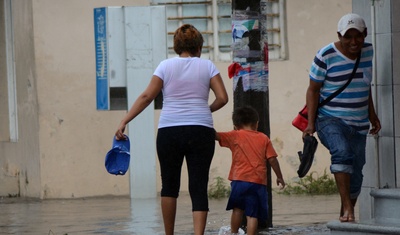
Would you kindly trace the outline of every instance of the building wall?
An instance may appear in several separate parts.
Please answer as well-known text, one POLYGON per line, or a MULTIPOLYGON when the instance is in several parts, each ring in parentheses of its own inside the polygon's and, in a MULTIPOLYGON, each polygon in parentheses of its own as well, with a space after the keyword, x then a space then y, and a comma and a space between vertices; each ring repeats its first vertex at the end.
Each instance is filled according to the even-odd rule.
MULTIPOLYGON (((0 188, 0 195, 6 195, 11 192, 25 191, 24 195, 43 198, 66 198, 111 195, 129 195, 129 174, 122 176, 109 176, 104 167, 104 156, 110 148, 115 130, 126 111, 96 111, 94 31, 93 26, 93 9, 97 7, 110 6, 138 6, 149 5, 148 1, 124 0, 107 1, 103 0, 71 0, 67 1, 55 0, 33 0, 22 3, 16 0, 14 16, 21 22, 21 29, 15 39, 20 46, 18 50, 28 60, 21 62, 18 80, 21 91, 19 95, 20 129, 21 138, 17 144, 0 142, 0 161, 1 167, 0 184, 6 181, 7 174, 14 174, 13 180, 6 189, 0 188), (5 164, 9 165, 7 173, 4 174, 5 164)), ((286 0, 286 14, 289 60, 270 62, 269 95, 271 130, 271 138, 278 153, 285 179, 289 182, 296 179, 299 162, 296 152, 302 149, 301 133, 291 125, 291 121, 298 111, 305 103, 305 94, 308 83, 308 69, 317 50, 324 45, 337 39, 336 30, 337 21, 342 15, 351 11, 351 0, 326 1, 314 0, 286 0)), ((228 79, 227 68, 230 63, 217 62, 217 66, 220 70, 230 96, 230 103, 214 115, 216 130, 226 131, 232 129, 231 115, 233 104, 232 80, 228 79)), ((210 179, 219 176, 227 179, 231 160, 229 150, 217 147, 211 170, 210 179)), ((315 161, 311 170, 322 174, 325 169, 329 169, 329 155, 321 145, 317 151, 315 161)), ((186 169, 184 168, 182 183, 182 190, 187 191, 186 169)), ((157 169, 157 191, 161 190, 160 177, 157 169)), ((160 114, 157 109, 155 125, 160 114)), ((135 139, 135 132, 130 137, 135 139)))
MULTIPOLYGON (((305 104, 305 95, 309 81, 308 74, 311 63, 318 49, 331 42, 337 40, 337 23, 341 16, 352 11, 351 0, 331 1, 286 0, 286 15, 288 50, 288 59, 283 61, 269 61, 269 85, 270 127, 271 131, 270 137, 279 156, 279 161, 285 180, 290 183, 298 180, 297 172, 300 161, 297 154, 303 147, 301 132, 291 125, 291 121, 305 104)), ((216 129, 227 130, 232 129, 232 123, 230 119, 233 103, 232 81, 228 79, 226 72, 228 64, 218 64, 221 71, 230 96, 230 102, 224 110, 215 114, 216 129)), ((216 176, 222 176, 227 177, 230 165, 229 150, 217 147, 212 166, 211 179, 216 176)), ((326 171, 329 175, 330 156, 326 149, 320 144, 317 150, 310 172, 315 172, 314 177, 321 176, 326 171)), ((272 188, 276 187, 275 176, 272 172, 272 188)))
POLYGON ((104 166, 105 155, 111 147, 113 135, 118 124, 125 112, 121 111, 96 111, 96 93, 93 9, 97 7, 112 6, 125 6, 146 5, 149 1, 108 1, 104 0, 88 1, 73 0, 65 2, 49 0, 41 1, 33 0, 35 52, 37 69, 38 98, 40 105, 39 126, 41 173, 41 198, 67 198, 106 195, 129 195, 129 179, 128 175, 120 177, 112 176, 107 173, 104 166))
POLYGON ((400 2, 392 0, 377 0, 375 1, 363 0, 353 2, 353 11, 365 17, 368 27, 368 38, 374 42, 375 48, 375 79, 373 83, 372 90, 375 103, 375 108, 380 119, 382 128, 378 136, 368 136, 367 141, 367 147, 366 164, 364 168, 364 180, 362 190, 360 197, 360 221, 367 221, 374 218, 374 210, 378 204, 374 205, 374 198, 370 197, 370 193, 378 188, 399 188, 399 154, 398 156, 399 142, 399 83, 400 71, 398 67, 399 62, 400 26, 399 16, 397 12, 400 7, 400 2))
POLYGON ((13 21, 15 70, 16 82, 17 105, 19 137, 18 142, 0 141, 0 195, 14 196, 40 197, 41 173, 39 154, 39 127, 38 116, 39 108, 37 96, 36 71, 35 62, 32 18, 32 1, 12 1, 12 9, 13 21))

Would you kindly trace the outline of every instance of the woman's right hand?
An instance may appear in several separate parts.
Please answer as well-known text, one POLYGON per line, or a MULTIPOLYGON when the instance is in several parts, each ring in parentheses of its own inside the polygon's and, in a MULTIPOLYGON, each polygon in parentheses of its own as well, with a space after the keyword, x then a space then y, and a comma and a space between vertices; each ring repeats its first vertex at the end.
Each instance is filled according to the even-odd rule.
POLYGON ((124 134, 124 132, 126 125, 122 123, 121 123, 118 128, 115 134, 116 138, 116 140, 125 140, 126 138, 124 134))

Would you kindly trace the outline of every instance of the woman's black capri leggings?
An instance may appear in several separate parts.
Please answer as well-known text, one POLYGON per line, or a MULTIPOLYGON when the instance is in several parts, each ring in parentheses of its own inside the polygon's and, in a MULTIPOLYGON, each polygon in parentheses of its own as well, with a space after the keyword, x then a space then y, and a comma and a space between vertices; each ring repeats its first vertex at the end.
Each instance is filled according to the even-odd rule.
POLYGON ((172 197, 177 198, 179 194, 181 175, 181 170, 184 158, 186 159, 189 181, 189 191, 192 202, 192 211, 208 211, 208 192, 209 171, 215 148, 215 132, 213 128, 203 126, 192 125, 188 126, 181 126, 167 127, 158 129, 157 140, 157 152, 160 165, 162 185, 161 194, 162 197, 172 197))

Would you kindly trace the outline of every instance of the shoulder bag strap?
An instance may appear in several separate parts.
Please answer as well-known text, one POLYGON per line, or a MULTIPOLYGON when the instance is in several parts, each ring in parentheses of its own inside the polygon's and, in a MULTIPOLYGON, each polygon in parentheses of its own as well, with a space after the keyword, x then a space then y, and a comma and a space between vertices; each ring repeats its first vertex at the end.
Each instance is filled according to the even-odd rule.
POLYGON ((320 107, 326 104, 330 101, 340 93, 349 85, 353 78, 355 74, 358 67, 361 55, 362 54, 360 54, 357 59, 352 72, 351 76, 346 83, 340 88, 324 100, 323 101, 319 103, 318 107, 320 107))

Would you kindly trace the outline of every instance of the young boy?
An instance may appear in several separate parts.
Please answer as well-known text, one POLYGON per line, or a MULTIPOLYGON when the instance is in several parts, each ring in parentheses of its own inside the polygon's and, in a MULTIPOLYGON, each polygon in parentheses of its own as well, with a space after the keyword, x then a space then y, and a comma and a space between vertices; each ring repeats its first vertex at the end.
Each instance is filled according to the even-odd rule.
POLYGON ((232 163, 228 179, 231 180, 231 191, 226 210, 233 209, 231 217, 231 234, 237 234, 243 218, 243 213, 245 213, 247 221, 247 234, 252 235, 256 234, 258 225, 258 219, 266 220, 268 215, 268 198, 266 184, 267 186, 267 171, 266 160, 270 164, 277 177, 276 183, 282 188, 286 187, 283 179, 276 153, 269 138, 263 133, 257 131, 259 119, 257 111, 253 108, 248 106, 235 109, 232 116, 234 126, 234 130, 227 132, 217 132, 216 137, 221 147, 228 147, 232 152, 232 163))

